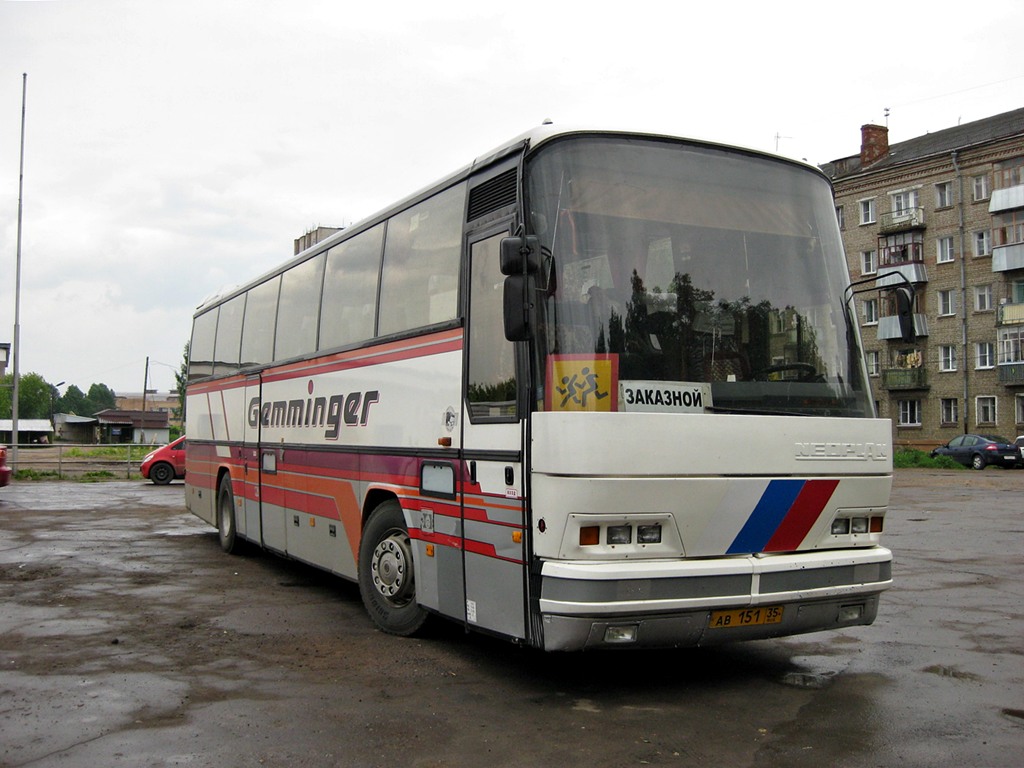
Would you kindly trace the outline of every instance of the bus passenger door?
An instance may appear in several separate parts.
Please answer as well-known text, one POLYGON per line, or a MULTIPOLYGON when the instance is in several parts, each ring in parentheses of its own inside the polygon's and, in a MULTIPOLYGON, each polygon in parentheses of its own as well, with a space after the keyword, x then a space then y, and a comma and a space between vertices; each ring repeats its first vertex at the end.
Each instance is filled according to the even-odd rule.
POLYGON ((261 497, 259 444, 260 434, 261 378, 257 375, 247 378, 245 384, 245 393, 246 415, 244 429, 243 445, 241 450, 244 509, 244 520, 239 522, 238 531, 247 539, 257 544, 262 544, 262 528, 260 510, 261 497))
POLYGON ((468 315, 465 342, 466 389, 463 399, 462 430, 463 468, 461 491, 466 623, 516 638, 526 638, 526 543, 527 530, 523 472, 523 427, 516 410, 516 345, 505 339, 503 327, 503 279, 499 266, 499 243, 509 233, 505 230, 470 242, 468 315))

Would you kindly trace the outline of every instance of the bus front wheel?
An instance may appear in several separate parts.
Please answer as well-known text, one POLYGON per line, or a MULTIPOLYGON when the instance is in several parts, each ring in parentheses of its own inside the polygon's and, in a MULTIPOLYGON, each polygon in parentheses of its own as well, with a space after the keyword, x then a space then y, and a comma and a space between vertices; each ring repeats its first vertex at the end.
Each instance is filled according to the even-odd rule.
POLYGON ((360 544, 358 571, 360 592, 365 606, 375 624, 386 633, 402 636, 411 636, 421 628, 428 614, 416 601, 411 539, 405 527, 404 516, 397 500, 389 500, 377 507, 370 516, 364 528, 360 544))
POLYGON ((236 534, 236 524, 232 486, 230 476, 225 474, 219 483, 217 498, 217 520, 218 536, 221 548, 228 554, 237 553, 240 548, 240 542, 236 534))

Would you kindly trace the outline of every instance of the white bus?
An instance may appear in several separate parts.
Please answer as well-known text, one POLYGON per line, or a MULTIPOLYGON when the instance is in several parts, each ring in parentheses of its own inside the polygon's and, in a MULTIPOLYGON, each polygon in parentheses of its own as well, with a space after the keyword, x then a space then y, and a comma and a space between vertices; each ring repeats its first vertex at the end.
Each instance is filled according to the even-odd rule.
POLYGON ((891 552, 880 545, 892 479, 889 422, 875 418, 829 181, 814 167, 751 151, 666 136, 558 129, 547 124, 497 149, 435 185, 301 253, 280 267, 202 305, 194 317, 187 396, 187 507, 219 530, 221 545, 230 552, 247 542, 358 582, 369 615, 380 629, 400 636, 415 633, 431 613, 544 650, 616 646, 691 646, 871 624, 882 592, 891 585, 891 552))

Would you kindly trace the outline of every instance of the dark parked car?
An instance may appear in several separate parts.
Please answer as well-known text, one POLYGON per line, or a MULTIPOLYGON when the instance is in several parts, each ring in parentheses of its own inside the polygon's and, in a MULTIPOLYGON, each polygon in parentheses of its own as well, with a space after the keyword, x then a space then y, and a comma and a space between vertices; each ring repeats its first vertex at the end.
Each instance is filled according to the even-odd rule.
POLYGON ((140 467, 142 476, 151 480, 154 484, 165 485, 176 479, 185 478, 185 437, 183 436, 176 440, 149 453, 143 460, 140 467))
POLYGON ((947 445, 938 447, 931 452, 932 457, 943 455, 949 456, 960 463, 981 471, 988 465, 996 465, 1006 467, 1013 467, 1021 465, 1021 449, 1012 442, 1003 437, 993 435, 965 434, 952 439, 947 445))

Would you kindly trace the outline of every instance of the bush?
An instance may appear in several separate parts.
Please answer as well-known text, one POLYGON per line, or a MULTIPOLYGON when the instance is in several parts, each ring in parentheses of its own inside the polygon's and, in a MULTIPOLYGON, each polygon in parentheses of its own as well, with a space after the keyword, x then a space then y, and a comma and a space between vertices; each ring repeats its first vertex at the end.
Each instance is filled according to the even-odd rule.
POLYGON ((927 453, 913 448, 897 448, 893 454, 893 468, 920 468, 943 469, 965 469, 964 466, 947 456, 932 457, 927 453))

